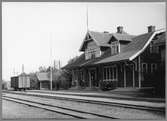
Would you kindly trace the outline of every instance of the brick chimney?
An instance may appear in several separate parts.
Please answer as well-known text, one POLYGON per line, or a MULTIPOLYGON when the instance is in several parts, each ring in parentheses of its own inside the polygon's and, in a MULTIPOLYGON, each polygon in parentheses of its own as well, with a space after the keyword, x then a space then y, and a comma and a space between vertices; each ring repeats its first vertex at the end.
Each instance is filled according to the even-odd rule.
POLYGON ((117 29, 117 33, 123 33, 123 26, 118 26, 117 29))
POLYGON ((148 27, 148 34, 150 32, 154 32, 155 30, 155 26, 151 26, 153 25, 149 26, 148 27))

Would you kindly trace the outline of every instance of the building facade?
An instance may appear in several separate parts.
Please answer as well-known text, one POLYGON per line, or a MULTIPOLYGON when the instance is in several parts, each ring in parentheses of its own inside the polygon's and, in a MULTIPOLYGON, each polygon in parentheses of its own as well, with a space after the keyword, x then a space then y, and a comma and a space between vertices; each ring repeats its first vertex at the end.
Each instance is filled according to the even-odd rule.
POLYGON ((155 72, 162 68, 165 68, 165 50, 166 37, 165 39, 166 30, 163 29, 159 30, 155 30, 155 26, 148 26, 148 32, 137 36, 130 35, 124 31, 122 26, 119 26, 116 33, 88 31, 81 45, 80 49, 83 53, 73 62, 65 66, 64 69, 70 69, 72 72, 72 81, 76 86, 87 87, 91 88, 100 86, 100 82, 111 82, 117 86, 115 87, 130 87, 135 88, 150 87, 154 87, 154 81, 151 77, 155 74, 155 72))

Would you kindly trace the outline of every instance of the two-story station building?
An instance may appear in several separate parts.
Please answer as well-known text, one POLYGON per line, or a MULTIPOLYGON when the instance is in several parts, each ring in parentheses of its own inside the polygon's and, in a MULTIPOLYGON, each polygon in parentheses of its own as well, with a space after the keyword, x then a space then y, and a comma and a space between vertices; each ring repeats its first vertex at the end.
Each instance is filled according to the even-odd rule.
POLYGON ((100 81, 111 81, 117 84, 117 87, 132 87, 136 88, 147 87, 152 87, 153 83, 150 77, 152 76, 154 72, 162 67, 166 68, 165 67, 165 47, 166 37, 165 39, 166 30, 164 29, 159 30, 155 30, 155 26, 148 26, 148 32, 140 35, 134 36, 129 34, 124 31, 122 26, 119 26, 116 33, 88 31, 80 47, 80 51, 83 52, 75 61, 65 66, 64 69, 70 69, 72 72, 72 82, 77 82, 76 86, 82 86, 83 84, 87 87, 99 87, 100 81))

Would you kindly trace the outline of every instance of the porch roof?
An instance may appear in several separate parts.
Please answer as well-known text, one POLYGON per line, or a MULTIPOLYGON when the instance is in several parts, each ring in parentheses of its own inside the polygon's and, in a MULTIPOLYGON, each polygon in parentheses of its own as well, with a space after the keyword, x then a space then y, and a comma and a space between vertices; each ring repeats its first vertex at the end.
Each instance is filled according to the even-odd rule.
POLYGON ((94 63, 94 64, 98 64, 107 63, 121 61, 125 60, 129 60, 130 57, 138 51, 129 51, 127 52, 121 53, 116 55, 105 58, 99 61, 94 63))
POLYGON ((121 33, 122 34, 118 33, 112 33, 112 34, 117 40, 128 41, 132 41, 132 38, 136 36, 132 35, 131 35, 125 32, 121 33))
POLYGON ((77 59, 72 63, 68 64, 62 68, 65 69, 70 69, 78 67, 89 66, 94 65, 92 64, 96 64, 94 63, 106 57, 109 57, 111 53, 110 47, 108 50, 106 50, 102 56, 92 59, 90 59, 86 60, 85 58, 85 54, 84 53, 79 56, 78 59, 77 59))

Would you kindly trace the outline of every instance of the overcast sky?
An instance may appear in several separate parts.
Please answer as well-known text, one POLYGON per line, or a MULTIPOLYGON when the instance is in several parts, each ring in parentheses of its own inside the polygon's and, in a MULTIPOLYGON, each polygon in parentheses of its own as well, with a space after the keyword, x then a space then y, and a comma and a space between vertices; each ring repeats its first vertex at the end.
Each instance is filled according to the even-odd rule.
POLYGON ((48 66, 53 60, 61 60, 62 66, 66 64, 69 59, 75 56, 80 55, 79 49, 84 38, 87 30, 86 17, 86 6, 88 6, 88 20, 89 30, 104 32, 102 31, 116 32, 116 27, 121 25, 127 33, 135 35, 141 34, 147 32, 147 26, 151 25, 155 25, 157 29, 166 28, 165 3, 153 3, 155 2, 147 3, 100 3, 55 3, 38 2, 28 3, 11 2, 7 3, 2 3, 2 62, 3 68, 2 79, 9 80, 14 73, 14 68, 16 72, 21 73, 21 67, 24 63, 24 69, 26 73, 38 71, 39 66, 48 66), (50 49, 52 46, 52 50, 50 49))

